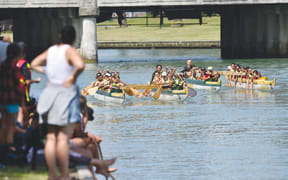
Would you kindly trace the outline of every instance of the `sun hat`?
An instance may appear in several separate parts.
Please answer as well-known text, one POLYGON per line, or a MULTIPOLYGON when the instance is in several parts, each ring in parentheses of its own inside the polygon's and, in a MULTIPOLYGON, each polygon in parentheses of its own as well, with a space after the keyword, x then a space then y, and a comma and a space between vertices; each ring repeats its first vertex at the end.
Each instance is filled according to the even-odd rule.
POLYGON ((167 76, 167 74, 164 70, 164 72, 162 72, 162 76, 167 76))
POLYGON ((105 76, 111 77, 111 74, 109 73, 105 73, 105 76))
POLYGON ((99 72, 96 74, 96 78, 99 78, 102 74, 99 72))

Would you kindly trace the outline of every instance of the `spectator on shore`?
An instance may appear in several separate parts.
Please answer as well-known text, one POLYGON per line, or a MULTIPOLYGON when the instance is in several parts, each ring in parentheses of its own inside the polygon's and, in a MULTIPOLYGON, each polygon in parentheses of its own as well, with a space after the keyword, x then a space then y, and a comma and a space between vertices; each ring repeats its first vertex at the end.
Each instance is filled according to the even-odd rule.
MULTIPOLYGON (((24 96, 24 89, 20 87, 20 83, 19 80, 21 76, 21 72, 16 66, 16 64, 19 59, 21 55, 21 50, 18 45, 13 43, 7 47, 7 55, 6 59, 0 66, 0 111, 2 116, 1 120, 0 129, 0 144, 13 144, 13 138, 15 130, 15 119, 17 115, 19 109, 19 105, 21 104, 25 113, 26 110, 24 96)), ((3 156, 3 154, 0 155, 3 156)))
POLYGON ((78 77, 85 67, 84 62, 77 50, 72 45, 74 44, 76 37, 76 33, 74 27, 68 25, 63 28, 60 35, 60 43, 51 47, 33 60, 31 65, 33 69, 41 73, 45 72, 48 80, 47 86, 43 91, 40 97, 37 109, 40 116, 40 123, 47 124, 48 130, 46 138, 46 142, 44 150, 45 154, 46 162, 48 166, 49 179, 58 179, 57 170, 57 160, 59 163, 61 176, 59 178, 65 180, 70 179, 68 167, 69 165, 69 139, 72 134, 76 124, 80 119, 79 91, 77 85, 75 84, 78 77), (46 65, 44 72, 44 65, 46 65))
MULTIPOLYGON (((19 79, 21 83, 20 86, 25 89, 25 101, 28 105, 31 100, 30 97, 30 85, 33 83, 38 83, 40 82, 40 78, 33 80, 31 78, 31 67, 28 61, 26 60, 25 59, 27 51, 26 44, 23 42, 19 42, 17 43, 21 50, 21 56, 16 65, 20 70, 22 75, 20 79, 19 79)), ((22 107, 20 105, 17 119, 19 123, 21 123, 22 126, 26 127, 28 123, 27 121, 24 121, 24 115, 22 107)))
POLYGON ((0 40, 0 65, 6 58, 6 54, 7 48, 11 42, 11 40, 9 36, 8 35, 4 35, 3 40, 0 40))

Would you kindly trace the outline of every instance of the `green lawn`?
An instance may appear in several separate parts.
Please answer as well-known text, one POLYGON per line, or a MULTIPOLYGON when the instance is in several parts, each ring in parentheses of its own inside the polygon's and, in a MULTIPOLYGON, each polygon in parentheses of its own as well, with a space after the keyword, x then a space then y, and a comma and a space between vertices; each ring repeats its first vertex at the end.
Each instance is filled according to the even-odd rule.
POLYGON ((38 168, 37 171, 33 171, 31 170, 31 166, 23 167, 14 167, 9 166, 11 167, 6 167, 2 169, 0 169, 0 179, 5 179, 9 180, 11 179, 28 180, 35 180, 48 179, 48 173, 46 168, 38 168))
POLYGON ((203 24, 199 25, 199 19, 183 19, 184 25, 183 27, 175 27, 171 26, 172 21, 165 18, 164 21, 164 25, 160 30, 159 23, 159 18, 148 19, 150 25, 146 28, 146 19, 128 19, 127 22, 129 24, 139 24, 120 28, 117 24, 117 20, 112 20, 96 24, 98 25, 97 29, 98 41, 168 41, 197 40, 220 40, 220 16, 215 16, 211 17, 203 17, 203 24))
MULTIPOLYGON (((28 165, 24 167, 10 166, 6 166, 5 168, 1 169, 0 170, 0 180, 4 179, 7 180, 44 180, 48 179, 48 170, 44 167, 37 167, 37 170, 35 171, 31 170, 31 166, 29 165, 28 165)), ((70 169, 70 176, 73 177, 77 177, 77 174, 76 169, 70 169)))

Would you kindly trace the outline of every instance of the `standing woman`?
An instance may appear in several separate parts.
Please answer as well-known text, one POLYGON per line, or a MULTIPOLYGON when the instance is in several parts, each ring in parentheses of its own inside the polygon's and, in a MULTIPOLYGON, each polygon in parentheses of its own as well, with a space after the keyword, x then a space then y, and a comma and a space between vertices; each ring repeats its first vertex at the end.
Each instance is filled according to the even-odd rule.
MULTIPOLYGON (((13 144, 13 140, 15 129, 15 123, 18 111, 21 104, 25 113, 26 111, 24 95, 24 89, 20 87, 20 80, 21 74, 20 70, 16 66, 16 64, 19 59, 21 55, 21 49, 17 44, 13 43, 7 47, 7 55, 6 59, 0 66, 0 110, 2 117, 0 121, 0 145, 7 144, 13 144)), ((5 156, 4 154, 0 154, 0 156, 5 156)))
POLYGON ((85 66, 83 60, 77 51, 73 46, 76 38, 76 33, 73 26, 65 26, 62 30, 59 36, 60 40, 60 43, 49 48, 33 60, 31 66, 36 71, 46 74, 48 81, 46 88, 43 91, 40 97, 37 109, 40 116, 40 122, 43 124, 47 124, 48 128, 48 132, 46 137, 45 152, 45 156, 49 171, 49 179, 58 179, 57 172, 56 162, 59 162, 61 176, 59 178, 65 180, 70 179, 68 165, 69 167, 69 146, 68 141, 74 130, 74 126, 80 119, 79 91, 77 85, 75 84, 78 76, 84 70, 85 66))

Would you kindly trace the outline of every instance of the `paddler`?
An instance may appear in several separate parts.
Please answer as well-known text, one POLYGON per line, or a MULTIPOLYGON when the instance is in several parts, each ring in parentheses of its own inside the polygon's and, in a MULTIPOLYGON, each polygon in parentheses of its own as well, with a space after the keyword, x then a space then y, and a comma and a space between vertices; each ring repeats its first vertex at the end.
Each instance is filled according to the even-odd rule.
POLYGON ((104 80, 99 84, 99 88, 103 88, 105 90, 103 91, 111 92, 112 87, 112 83, 111 74, 112 73, 106 72, 104 76, 104 80))
POLYGON ((120 75, 119 77, 120 73, 118 72, 116 76, 116 73, 112 72, 111 75, 112 73, 112 86, 118 89, 118 88, 126 86, 126 84, 120 80, 120 75))
POLYGON ((155 73, 158 72, 160 76, 162 72, 162 65, 158 64, 157 66, 156 64, 156 70, 153 72, 152 77, 150 82, 152 85, 153 79, 154 81, 155 73))
POLYGON ((192 65, 192 60, 190 59, 189 58, 186 62, 186 66, 184 68, 181 72, 184 73, 191 71, 194 66, 195 68, 195 65, 192 65))

